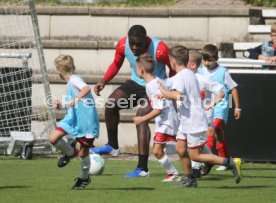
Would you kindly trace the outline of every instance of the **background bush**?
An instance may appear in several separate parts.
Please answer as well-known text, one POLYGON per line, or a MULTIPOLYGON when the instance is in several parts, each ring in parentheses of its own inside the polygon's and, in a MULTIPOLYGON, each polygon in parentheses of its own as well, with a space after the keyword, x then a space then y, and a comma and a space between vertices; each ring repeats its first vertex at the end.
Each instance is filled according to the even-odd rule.
POLYGON ((257 6, 265 6, 272 7, 276 7, 276 0, 243 0, 245 3, 250 4, 257 6))

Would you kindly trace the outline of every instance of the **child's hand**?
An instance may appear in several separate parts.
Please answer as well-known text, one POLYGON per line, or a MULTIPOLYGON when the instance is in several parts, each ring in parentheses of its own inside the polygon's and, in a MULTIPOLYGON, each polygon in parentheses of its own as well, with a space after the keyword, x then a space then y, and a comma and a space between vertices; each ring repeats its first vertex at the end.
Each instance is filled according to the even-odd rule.
POLYGON ((157 94, 156 93, 155 98, 164 100, 166 98, 161 94, 157 94))
POLYGON ((62 106, 60 101, 59 100, 55 100, 53 106, 54 109, 61 109, 61 105, 62 106))
POLYGON ((204 109, 207 110, 211 109, 213 107, 212 104, 207 104, 209 105, 204 105, 204 109))
POLYGON ((159 80, 158 82, 160 91, 163 90, 165 90, 165 88, 163 84, 163 82, 162 84, 159 80))
POLYGON ((141 116, 135 116, 137 117, 133 117, 134 124, 137 125, 143 122, 143 120, 141 116))
POLYGON ((240 119, 241 115, 241 109, 237 109, 237 107, 234 111, 234 116, 236 120, 240 119))
POLYGON ((71 107, 77 104, 79 100, 79 98, 77 96, 75 99, 70 101, 69 103, 69 107, 70 105, 71 107))

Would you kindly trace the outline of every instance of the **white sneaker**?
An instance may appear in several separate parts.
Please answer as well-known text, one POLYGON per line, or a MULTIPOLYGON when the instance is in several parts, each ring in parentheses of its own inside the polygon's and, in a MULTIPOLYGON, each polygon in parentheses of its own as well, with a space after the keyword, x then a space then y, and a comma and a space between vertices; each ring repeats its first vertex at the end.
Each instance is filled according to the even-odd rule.
POLYGON ((120 153, 119 149, 115 150, 117 149, 112 149, 110 153, 109 152, 110 157, 118 157, 119 155, 119 151, 120 153))
POLYGON ((165 177, 166 178, 161 181, 163 182, 168 182, 181 181, 181 177, 177 174, 166 174, 165 177))
POLYGON ((145 177, 149 177, 150 173, 143 170, 141 169, 143 168, 136 168, 135 170, 128 173, 123 176, 126 178, 132 178, 145 177))
POLYGON ((230 169, 226 166, 221 165, 221 167, 220 165, 217 169, 216 167, 216 171, 225 171, 230 169))

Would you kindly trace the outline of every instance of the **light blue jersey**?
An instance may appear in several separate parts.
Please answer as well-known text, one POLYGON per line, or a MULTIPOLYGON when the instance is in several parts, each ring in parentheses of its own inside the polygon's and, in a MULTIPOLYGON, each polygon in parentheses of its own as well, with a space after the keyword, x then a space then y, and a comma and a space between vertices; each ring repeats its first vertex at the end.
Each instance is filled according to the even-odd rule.
MULTIPOLYGON (((154 70, 153 75, 162 79, 165 79, 166 77, 165 64, 156 60, 156 51, 160 40, 159 40, 155 38, 151 37, 151 43, 147 53, 148 54, 153 57, 154 61, 154 70)), ((129 62, 132 70, 131 76, 131 80, 135 81, 136 83, 140 85, 145 86, 145 81, 138 76, 136 69, 136 62, 137 56, 134 55, 129 46, 129 40, 127 36, 126 41, 125 52, 125 56, 129 62)))
MULTIPOLYGON (((58 126, 65 130, 68 134, 77 138, 83 137, 90 138, 97 138, 99 135, 99 120, 97 112, 95 106, 95 102, 91 93, 90 93, 84 98, 80 99, 76 105, 72 107, 66 107, 66 113, 64 118, 59 122, 58 126)), ((76 89, 68 82, 67 86, 65 103, 66 102, 68 102, 76 98, 77 94, 76 89)), ((75 75, 74 75, 74 77, 79 77, 75 75)))
MULTIPOLYGON (((223 85, 223 90, 225 95, 223 99, 217 104, 215 106, 213 110, 214 116, 214 120, 217 118, 223 119, 225 123, 226 123, 228 119, 229 109, 229 90, 225 84, 224 77, 225 79, 225 74, 227 70, 226 68, 218 65, 218 66, 215 71, 209 78, 211 80, 219 83, 223 85)), ((205 74, 207 70, 205 67, 201 67, 198 69, 198 73, 204 75, 206 75, 205 74)))

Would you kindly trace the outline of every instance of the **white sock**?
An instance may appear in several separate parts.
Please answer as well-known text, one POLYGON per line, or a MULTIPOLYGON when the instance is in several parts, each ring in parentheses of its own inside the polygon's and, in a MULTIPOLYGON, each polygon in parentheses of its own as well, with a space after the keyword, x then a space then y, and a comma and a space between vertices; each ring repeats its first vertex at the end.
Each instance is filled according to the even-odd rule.
POLYGON ((192 162, 192 168, 195 169, 201 169, 201 164, 202 166, 201 162, 190 161, 192 162))
POLYGON ((60 139, 54 146, 58 149, 64 153, 68 156, 71 157, 69 156, 73 156, 74 152, 74 149, 67 143, 62 139, 60 139))
POLYGON ((167 155, 177 154, 176 147, 176 142, 169 142, 167 143, 166 144, 164 150, 167 155))
POLYGON ((162 158, 158 160, 158 161, 163 168, 165 169, 168 174, 173 174, 177 175, 179 174, 177 170, 174 166, 169 157, 165 154, 166 155, 162 158))
POLYGON ((81 167, 80 178, 84 180, 84 179, 88 179, 90 166, 91 164, 90 160, 90 156, 89 155, 85 157, 80 157, 81 163, 81 167))
POLYGON ((201 150, 202 153, 205 154, 212 154, 212 153, 208 146, 206 145, 204 145, 201 150))

